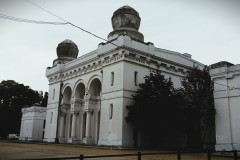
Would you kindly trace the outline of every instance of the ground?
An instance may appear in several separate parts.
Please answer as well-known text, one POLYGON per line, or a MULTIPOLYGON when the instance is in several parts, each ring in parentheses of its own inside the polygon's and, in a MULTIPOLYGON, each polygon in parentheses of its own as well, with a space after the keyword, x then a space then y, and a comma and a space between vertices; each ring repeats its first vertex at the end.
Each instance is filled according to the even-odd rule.
MULTIPOLYGON (((80 145, 60 144, 35 143, 18 143, 15 141, 8 141, 0 140, 0 160, 11 159, 26 159, 43 158, 64 157, 68 157, 79 156, 80 154, 87 155, 93 155, 126 154, 132 153, 135 154, 140 151, 141 153, 158 152, 164 152, 157 150, 146 150, 128 149, 124 149, 110 148, 102 147, 84 146, 80 145)), ((176 160, 176 154, 167 154, 163 155, 142 156, 142 160, 176 160)), ((207 160, 206 155, 202 154, 182 154, 182 160, 207 160)), ((99 158, 96 160, 110 160, 114 159, 119 160, 137 160, 136 156, 131 157, 127 157, 107 158, 99 158)), ((211 160, 230 160, 235 159, 230 157, 224 157, 214 156, 211 160)))

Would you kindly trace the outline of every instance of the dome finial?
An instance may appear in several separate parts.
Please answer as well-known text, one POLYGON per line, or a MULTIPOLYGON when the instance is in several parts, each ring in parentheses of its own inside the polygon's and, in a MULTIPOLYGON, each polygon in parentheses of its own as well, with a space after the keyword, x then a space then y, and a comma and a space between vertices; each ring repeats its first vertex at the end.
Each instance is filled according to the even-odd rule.
POLYGON ((57 49, 57 55, 58 57, 55 61, 54 59, 53 65, 60 63, 63 63, 68 62, 72 60, 77 58, 79 50, 78 52, 78 46, 72 41, 68 39, 65 40, 58 44, 56 51, 57 49))
POLYGON ((144 41, 144 37, 143 37, 142 33, 138 32, 140 25, 141 18, 139 17, 139 13, 134 9, 131 7, 127 5, 124 5, 114 12, 112 18, 112 26, 114 31, 111 32, 108 36, 109 39, 113 38, 119 35, 123 34, 127 35, 133 39, 141 41, 144 41))
POLYGON ((78 55, 78 47, 74 42, 69 39, 67 39, 58 44, 57 51, 58 58, 76 59, 78 55))

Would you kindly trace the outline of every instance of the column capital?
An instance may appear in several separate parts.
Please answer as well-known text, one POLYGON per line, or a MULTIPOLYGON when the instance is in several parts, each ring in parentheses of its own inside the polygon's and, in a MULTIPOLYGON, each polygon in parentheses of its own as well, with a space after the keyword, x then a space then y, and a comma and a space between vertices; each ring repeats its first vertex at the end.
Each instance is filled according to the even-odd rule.
POLYGON ((88 114, 92 114, 94 110, 95 109, 85 109, 85 112, 88 114))
POLYGON ((73 94, 72 94, 70 103, 73 105, 79 105, 83 103, 84 101, 81 99, 83 98, 77 97, 73 94))
POLYGON ((70 107, 70 105, 68 104, 64 104, 60 105, 60 112, 67 113, 67 111, 70 107))
POLYGON ((71 111, 70 113, 74 115, 76 115, 80 112, 78 111, 71 111))
POLYGON ((90 98, 90 95, 88 90, 86 88, 84 99, 87 100, 90 98))
POLYGON ((61 117, 65 117, 67 114, 67 113, 60 111, 60 115, 61 117))

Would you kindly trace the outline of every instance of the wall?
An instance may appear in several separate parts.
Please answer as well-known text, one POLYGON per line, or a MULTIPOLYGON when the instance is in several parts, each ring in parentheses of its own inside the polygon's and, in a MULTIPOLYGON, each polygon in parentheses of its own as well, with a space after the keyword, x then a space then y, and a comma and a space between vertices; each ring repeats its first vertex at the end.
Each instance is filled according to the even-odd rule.
POLYGON ((20 140, 38 141, 42 141, 43 139, 44 128, 43 124, 46 118, 46 108, 44 107, 32 106, 34 107, 24 108, 22 110, 22 116, 21 127, 20 136, 20 140))
POLYGON ((232 149, 240 150, 240 128, 239 124, 240 118, 239 119, 240 111, 240 106, 239 108, 240 100, 240 65, 233 66, 229 66, 212 69, 210 73, 214 82, 214 97, 216 113, 216 144, 215 149, 219 151, 224 150, 234 150, 232 149))
POLYGON ((122 123, 121 119, 123 118, 122 112, 123 100, 123 62, 119 62, 112 65, 105 66, 103 69, 103 73, 102 94, 101 111, 100 130, 99 145, 122 146, 122 123), (110 117, 111 111, 110 107, 112 104, 112 117, 110 117), (112 73, 114 73, 114 77, 112 77, 112 73), (113 79, 113 84, 112 82, 113 79))
POLYGON ((45 133, 44 137, 44 141, 49 142, 55 142, 56 140, 57 125, 58 116, 58 112, 59 100, 61 84, 62 83, 59 82, 49 85, 49 93, 47 109, 46 122, 45 133))

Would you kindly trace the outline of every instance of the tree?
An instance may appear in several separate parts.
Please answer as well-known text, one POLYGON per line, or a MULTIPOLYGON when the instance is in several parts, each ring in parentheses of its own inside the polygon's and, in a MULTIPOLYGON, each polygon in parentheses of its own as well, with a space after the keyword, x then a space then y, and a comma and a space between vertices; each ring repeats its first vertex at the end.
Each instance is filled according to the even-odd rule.
POLYGON ((195 67, 188 71, 184 78, 183 78, 181 83, 183 87, 180 91, 183 96, 185 104, 183 108, 185 114, 186 120, 185 126, 188 130, 190 138, 191 143, 196 143, 192 145, 200 145, 201 148, 204 143, 210 143, 214 144, 215 140, 215 114, 213 94, 214 87, 209 73, 209 69, 206 65, 202 70, 196 67, 195 67), (200 142, 195 142, 198 140, 200 142))
POLYGON ((43 92, 40 92, 41 101, 40 102, 40 106, 45 107, 47 107, 48 97, 48 92, 45 92, 43 97, 43 92))
POLYGON ((12 133, 19 133, 21 121, 21 109, 26 106, 30 106, 35 103, 40 103, 41 101, 41 97, 37 91, 32 90, 29 86, 25 86, 16 82, 12 80, 8 80, 6 81, 2 81, 0 84, 0 136, 4 138, 6 138, 7 134, 12 133))
POLYGON ((149 142, 151 146, 156 146, 161 141, 160 137, 166 137, 168 133, 164 131, 168 131, 171 126, 177 127, 179 122, 179 118, 180 108, 178 104, 179 98, 175 91, 171 78, 165 79, 165 77, 158 72, 152 73, 144 78, 146 83, 139 84, 139 88, 137 91, 135 96, 133 96, 134 104, 130 106, 127 106, 128 111, 128 115, 126 118, 127 122, 131 122, 137 129, 141 134, 141 137, 145 137, 144 139, 149 142))
POLYGON ((135 96, 133 96, 134 101, 133 105, 127 107, 128 111, 128 115, 126 118, 127 122, 131 122, 136 129, 145 137, 150 137, 150 139, 145 140, 150 142, 152 146, 157 145, 153 143, 158 143, 163 145, 170 144, 167 140, 172 139, 173 145, 178 146, 182 143, 182 145, 188 145, 188 147, 195 147, 202 148, 204 144, 209 143, 214 144, 215 136, 215 114, 213 96, 213 83, 210 76, 208 66, 201 70, 200 68, 194 67, 186 73, 181 82, 183 87, 175 89, 171 80, 171 78, 166 79, 159 72, 153 73, 145 77, 145 83, 140 84, 135 96))

